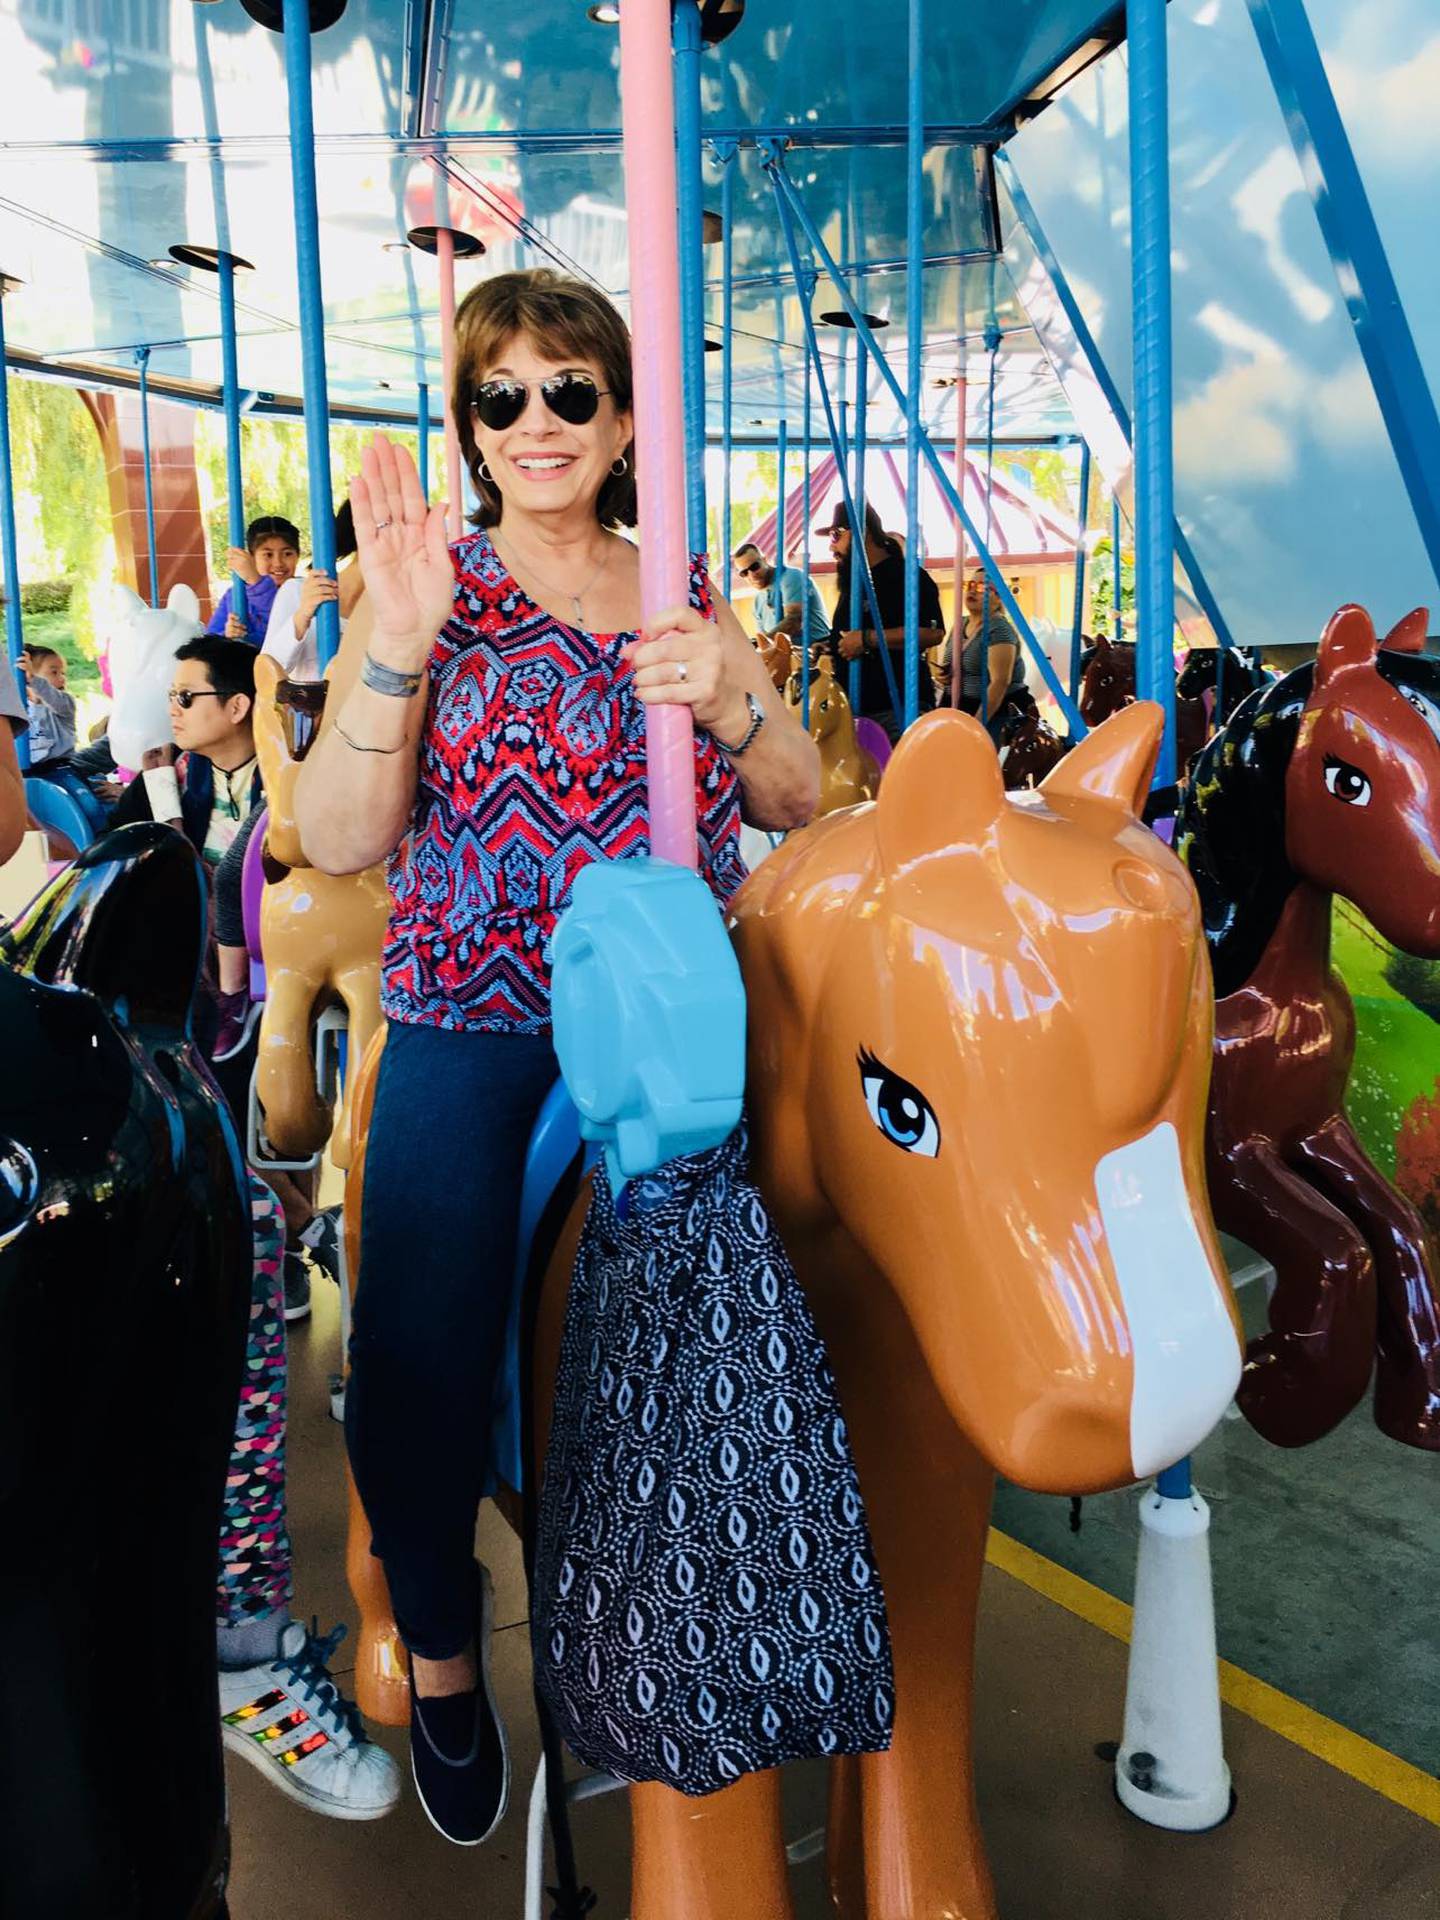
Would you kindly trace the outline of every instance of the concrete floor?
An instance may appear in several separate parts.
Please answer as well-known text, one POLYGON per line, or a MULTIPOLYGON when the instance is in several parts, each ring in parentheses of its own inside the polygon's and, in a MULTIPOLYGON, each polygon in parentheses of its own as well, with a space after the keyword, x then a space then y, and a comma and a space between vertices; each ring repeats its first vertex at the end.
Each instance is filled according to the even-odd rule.
MULTIPOLYGON (((1440 1831, 1242 1716, 1226 1711, 1226 1747, 1241 1798, 1233 1820, 1207 1837, 1169 1837, 1135 1822, 1114 1803, 1110 1770, 1095 1757, 1096 1744, 1119 1734, 1126 1650, 993 1568, 987 1574, 981 1634, 976 1736, 981 1804, 1004 1920, 1326 1920, 1440 1920, 1440 1831)), ((492 1843, 474 1852, 450 1848, 430 1829, 410 1792, 392 1817, 366 1826, 326 1821, 288 1802, 249 1767, 230 1761, 233 1849, 231 1920, 520 1920, 526 1801, 539 1749, 532 1723, 523 1579, 513 1536, 487 1508, 482 1549, 497 1578, 496 1686, 511 1733, 517 1780, 508 1817, 492 1843)), ((335 1291, 316 1285, 314 1318, 292 1332, 290 1498, 297 1573, 296 1614, 318 1612, 322 1628, 354 1614, 343 1578, 342 1434, 328 1416, 324 1377, 338 1362, 338 1317, 335 1291)), ((628 1830, 622 1796, 588 1802, 574 1818, 581 1873, 601 1896, 596 1920, 622 1920, 628 1899, 628 1830)), ((1325 1645, 1323 1582, 1303 1563, 1290 1562, 1285 1614, 1274 1598, 1254 1602, 1275 1644, 1302 1638, 1294 1621, 1303 1607, 1307 1633, 1325 1645)), ((821 1769, 797 1768, 787 1787, 789 1833, 799 1836, 819 1826, 824 1802, 821 1769)), ((796 1920, 818 1920, 829 1911, 818 1860, 795 1871, 796 1920)), ((1367 1669, 1371 1698, 1386 1687, 1363 1638, 1350 1646, 1357 1700, 1367 1669)), ((1046 1505, 1043 1549, 1069 1539, 1060 1503, 1046 1505)), ((1425 1671, 1409 1665, 1396 1674, 1397 1694, 1435 1683, 1433 1658, 1425 1671)), ((1114 1520, 1086 1527, 1091 1541, 1119 1538, 1127 1496, 1115 1496, 1114 1520)), ((1278 1506, 1300 1528, 1303 1502, 1286 1494, 1278 1506)), ((405 1737, 383 1730, 378 1736, 404 1763, 405 1737)), ((1341 1533, 1357 1524, 1350 1507, 1325 1522, 1341 1533)), ((1107 1545, 1114 1566, 1133 1564, 1133 1530, 1129 1557, 1107 1545)), ((1005 1524, 1018 1531, 1011 1495, 1005 1524)), ((1245 1665, 1245 1648, 1224 1650, 1245 1665)))

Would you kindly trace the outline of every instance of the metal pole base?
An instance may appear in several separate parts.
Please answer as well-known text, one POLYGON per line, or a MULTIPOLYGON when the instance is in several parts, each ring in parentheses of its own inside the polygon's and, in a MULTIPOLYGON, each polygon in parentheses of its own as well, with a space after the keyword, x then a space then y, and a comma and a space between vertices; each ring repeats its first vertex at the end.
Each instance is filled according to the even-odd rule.
POLYGON ((1223 1823, 1232 1807, 1231 1779, 1223 1752, 1209 1544, 1209 1506, 1197 1492, 1168 1498, 1152 1487, 1140 1498, 1140 1536, 1123 1735, 1116 1765, 1116 1793, 1124 1807, 1149 1824, 1174 1831, 1199 1832, 1223 1823))

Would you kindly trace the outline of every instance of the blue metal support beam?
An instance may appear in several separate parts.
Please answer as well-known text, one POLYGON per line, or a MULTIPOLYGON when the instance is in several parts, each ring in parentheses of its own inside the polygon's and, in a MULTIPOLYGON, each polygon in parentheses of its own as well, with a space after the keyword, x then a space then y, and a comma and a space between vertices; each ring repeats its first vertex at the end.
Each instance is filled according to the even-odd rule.
MULTIPOLYGON (((852 581, 857 558, 861 569, 872 621, 878 632, 882 625, 863 540, 863 523, 857 513, 854 493, 848 473, 834 408, 820 358, 811 303, 808 296, 802 304, 802 317, 806 335, 809 365, 817 382, 852 534, 852 581), (857 555, 853 530, 858 526, 862 534, 857 555)), ((804 284, 793 220, 772 165, 771 170, 777 213, 798 286, 804 284)), ((779 149, 775 149, 774 159, 778 161, 779 149)))
MULTIPOLYGON (((12 454, 8 402, 8 377, 4 354, 4 300, 11 282, 0 275, 0 560, 3 564, 7 653, 23 696, 26 681, 19 661, 24 643, 13 482, 12 454)), ((16 750, 22 770, 29 765, 28 736, 23 732, 16 737, 16 750)))
MULTIPOLYGON (((1007 618, 1014 627, 1066 721, 1072 738, 1082 738, 1089 731, 1015 600, 990 549, 981 538, 949 473, 927 434, 922 439, 921 452, 952 512, 962 520, 968 537, 1007 618)), ((784 167, 782 149, 768 149, 765 165, 771 176, 782 217, 792 216, 802 227, 814 258, 833 281, 861 339, 865 341, 896 403, 903 409, 906 397, 865 320, 861 309, 784 167)))
POLYGON ((418 384, 417 397, 417 412, 418 476, 422 494, 428 502, 429 498, 429 433, 430 429, 429 388, 427 382, 418 384))
MULTIPOLYGON (((811 588, 811 556, 810 552, 812 504, 811 491, 812 382, 808 358, 804 376, 803 417, 804 463, 802 487, 802 564, 804 620, 802 625, 801 676, 801 695, 802 721, 808 732, 810 713, 809 675, 810 651, 808 628, 811 588)), ((807 308, 812 288, 802 290, 807 308)))
POLYGON ((906 264, 907 278, 906 526, 903 678, 904 688, 903 727, 913 724, 919 714, 919 692, 920 462, 924 288, 922 272, 924 212, 923 40, 924 0, 909 0, 907 44, 906 264))
POLYGON ((143 470, 150 596, 152 609, 160 606, 152 463, 150 433, 148 366, 150 350, 147 346, 135 350, 135 359, 138 368, 143 470))
MULTIPOLYGON (((302 355, 312 564, 333 579, 336 573, 334 511, 330 471, 329 416, 313 119, 311 40, 308 0, 284 0, 284 46, 288 101, 302 355)), ((338 607, 333 601, 320 604, 315 615, 318 656, 322 672, 339 649, 338 607)))
POLYGON ((1440 421, 1385 249, 1303 0, 1247 0, 1250 17, 1303 173, 1433 571, 1440 581, 1440 421))
MULTIPOLYGON (((1122 400, 1109 369, 1103 360, 1074 294, 1014 168, 1003 153, 996 156, 996 169, 1004 180, 1019 219, 1045 269, 1075 339, 1116 423, 1133 448, 1131 413, 1122 400)), ((1222 646, 1229 648, 1234 644, 1229 627, 1181 524, 1177 520, 1173 530, 1174 547, 1197 600, 1222 646)))
POLYGON ((1124 639, 1124 620, 1122 600, 1123 572, 1122 559, 1122 541, 1123 531, 1121 511, 1117 495, 1112 495, 1111 510, 1112 580, 1112 637, 1119 642, 1124 639))
POLYGON ((1134 418, 1136 581, 1136 694, 1160 703, 1166 720, 1155 776, 1156 786, 1170 787, 1176 779, 1174 634, 1175 630, 1172 317, 1168 99, 1167 0, 1127 0, 1135 413, 1134 418))
POLYGON ((705 393, 702 124, 700 59, 703 51, 698 0, 674 0, 673 28, 682 359, 684 376, 687 524, 690 552, 704 552, 708 546, 704 463, 705 429, 705 393))
MULTIPOLYGON (((241 454, 241 423, 234 287, 235 256, 223 250, 218 253, 216 266, 220 296, 222 344, 222 387, 226 429, 227 516, 229 545, 244 549, 246 525, 241 454)), ((239 574, 232 574, 229 611, 249 629, 247 586, 239 574)))

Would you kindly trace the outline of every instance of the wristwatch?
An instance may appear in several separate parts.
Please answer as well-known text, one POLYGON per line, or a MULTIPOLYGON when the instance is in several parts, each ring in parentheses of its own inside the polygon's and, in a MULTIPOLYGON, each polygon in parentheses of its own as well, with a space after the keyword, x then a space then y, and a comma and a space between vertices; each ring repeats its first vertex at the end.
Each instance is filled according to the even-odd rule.
POLYGON ((745 696, 750 718, 749 727, 739 742, 732 746, 715 735, 716 743, 731 760, 736 759, 749 749, 765 722, 766 716, 764 709, 753 693, 747 691, 745 696))

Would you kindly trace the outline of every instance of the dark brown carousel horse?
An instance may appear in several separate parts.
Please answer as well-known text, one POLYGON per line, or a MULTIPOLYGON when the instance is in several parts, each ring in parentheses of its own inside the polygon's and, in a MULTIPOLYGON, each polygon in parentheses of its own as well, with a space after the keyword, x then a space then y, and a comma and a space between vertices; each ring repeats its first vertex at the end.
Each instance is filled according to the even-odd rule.
MULTIPOLYGON (((1082 718, 1090 728, 1097 726, 1136 698, 1136 649, 1133 642, 1115 641, 1102 634, 1082 651, 1078 706, 1082 718)), ((1177 743, 1177 765, 1183 770, 1204 745, 1209 728, 1206 706, 1200 697, 1188 697, 1177 682, 1176 713, 1177 743)))
POLYGON ((1177 819, 1176 845, 1200 891, 1217 995, 1216 1048, 1208 1132, 1209 1184, 1216 1220, 1273 1263, 1277 1277, 1268 1333, 1251 1344, 1239 1401, 1256 1430, 1278 1444, 1301 1445, 1331 1430, 1360 1401, 1375 1370, 1375 1417, 1382 1431, 1409 1445, 1440 1451, 1440 1306, 1433 1252, 1419 1214, 1369 1162, 1344 1113, 1344 1094, 1356 1040, 1352 1003, 1329 958, 1332 894, 1351 900, 1395 947, 1422 957, 1440 956, 1440 663, 1420 656, 1427 625, 1423 608, 1402 621, 1380 647, 1368 614, 1352 605, 1332 618, 1315 659, 1247 700, 1200 757, 1177 819))
POLYGON ((1008 792, 1035 788, 1066 753, 1066 744, 1043 718, 1028 687, 1021 685, 1010 689, 995 721, 992 734, 998 749, 1004 785, 1008 792))

